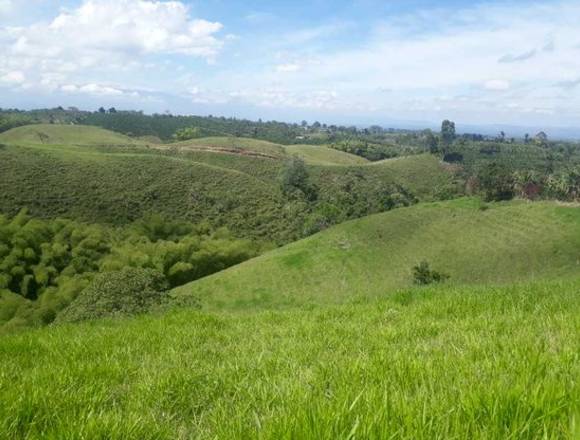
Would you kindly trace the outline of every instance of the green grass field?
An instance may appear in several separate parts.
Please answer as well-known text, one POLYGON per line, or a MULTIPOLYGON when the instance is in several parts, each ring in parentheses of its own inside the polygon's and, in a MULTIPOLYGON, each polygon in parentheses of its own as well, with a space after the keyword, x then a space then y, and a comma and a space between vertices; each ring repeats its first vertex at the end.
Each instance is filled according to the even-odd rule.
POLYGON ((501 284, 544 278, 556 279, 580 275, 580 207, 564 207, 552 202, 536 203, 516 202, 482 205, 475 199, 460 199, 455 201, 418 205, 371 216, 336 226, 324 232, 276 250, 225 271, 176 289, 174 294, 198 297, 207 308, 251 308, 256 305, 291 306, 307 303, 331 303, 347 301, 357 297, 364 298, 382 296, 384 292, 409 287, 413 282, 411 268, 423 260, 430 262, 433 268, 449 274, 451 284, 501 284))
POLYGON ((184 310, 163 315, 49 328, 0 338, 0 437, 8 439, 236 439, 260 438, 265 439, 575 439, 580 433, 580 283, 576 280, 492 288, 439 286, 383 294, 376 301, 324 307, 309 306, 285 311, 207 312, 184 310))
POLYGON ((285 146, 286 152, 292 155, 295 155, 303 159, 307 164, 316 165, 360 165, 368 163, 368 161, 361 157, 323 146, 299 145, 285 146))

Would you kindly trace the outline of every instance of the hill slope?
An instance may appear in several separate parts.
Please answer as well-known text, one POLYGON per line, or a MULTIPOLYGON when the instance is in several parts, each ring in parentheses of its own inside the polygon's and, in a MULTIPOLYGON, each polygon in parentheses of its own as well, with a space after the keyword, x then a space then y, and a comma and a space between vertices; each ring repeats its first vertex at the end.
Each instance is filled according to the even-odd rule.
POLYGON ((0 136, 0 166, 0 213, 13 215, 23 208, 28 208, 31 215, 44 218, 65 217, 89 222, 123 224, 153 212, 170 218, 192 221, 208 220, 216 226, 227 226, 240 235, 286 243, 327 225, 389 209, 394 206, 433 198, 438 188, 449 184, 453 177, 433 156, 416 156, 400 159, 395 166, 308 166, 309 178, 318 189, 318 198, 312 201, 286 196, 281 190, 279 178, 289 156, 282 146, 252 139, 208 138, 165 146, 145 143, 94 127, 46 125, 15 128, 0 136), (40 129, 44 137, 38 135, 40 129))
POLYGON ((361 157, 334 149, 322 146, 302 145, 291 145, 285 147, 286 152, 290 154, 295 155, 303 159, 307 164, 316 165, 360 165, 369 163, 367 160, 361 157))
POLYGON ((341 302, 361 296, 381 296, 391 291, 412 285, 411 268, 422 260, 428 260, 434 268, 452 276, 450 282, 459 284, 504 283, 532 279, 563 277, 580 274, 580 208, 559 206, 553 203, 506 203, 489 205, 488 209, 482 210, 477 200, 464 199, 450 202, 414 206, 349 222, 274 251, 225 271, 176 289, 174 293, 179 297, 196 296, 208 307, 269 306, 290 304, 341 302))
POLYGON ((12 129, 0 134, 0 143, 15 144, 79 145, 101 145, 105 146, 116 145, 141 145, 145 143, 122 134, 103 129, 98 127, 77 125, 61 125, 39 124, 37 125, 28 125, 12 129))
POLYGON ((387 439, 438 439, 578 438, 577 414, 580 396, 579 375, 580 283, 574 281, 493 288, 444 287, 411 290, 367 304, 346 305, 286 311, 215 313, 186 310, 162 316, 146 316, 130 320, 100 321, 73 326, 58 326, 0 338, 0 432, 12 439, 108 438, 113 440, 208 439, 387 439))

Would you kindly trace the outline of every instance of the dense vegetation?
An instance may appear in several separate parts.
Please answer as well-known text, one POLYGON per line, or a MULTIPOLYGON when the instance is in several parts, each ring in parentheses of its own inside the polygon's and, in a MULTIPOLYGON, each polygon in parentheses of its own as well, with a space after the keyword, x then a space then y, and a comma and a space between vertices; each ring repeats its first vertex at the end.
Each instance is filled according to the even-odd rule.
POLYGON ((129 287, 122 277, 114 278, 112 274, 125 268, 142 268, 156 271, 169 288, 194 280, 243 261, 257 254, 258 247, 250 242, 235 239, 225 230, 212 231, 206 226, 174 222, 158 217, 144 219, 124 228, 113 228, 101 225, 80 223, 68 220, 44 220, 32 219, 23 212, 13 218, 0 217, 0 330, 4 324, 5 329, 23 326, 48 324, 84 290, 99 289, 99 278, 95 279, 96 286, 92 284, 96 274, 101 273, 108 284, 117 281, 110 288, 118 294, 124 293, 129 287))
POLYGON ((577 415, 580 408, 580 338, 580 282, 572 281, 526 284, 499 288, 439 286, 394 292, 382 289, 380 300, 365 303, 264 312, 257 302, 253 310, 241 313, 201 312, 190 309, 159 316, 61 326, 0 338, 0 432, 9 439, 106 438, 111 440, 208 439, 334 439, 338 438, 461 439, 578 439, 577 415))

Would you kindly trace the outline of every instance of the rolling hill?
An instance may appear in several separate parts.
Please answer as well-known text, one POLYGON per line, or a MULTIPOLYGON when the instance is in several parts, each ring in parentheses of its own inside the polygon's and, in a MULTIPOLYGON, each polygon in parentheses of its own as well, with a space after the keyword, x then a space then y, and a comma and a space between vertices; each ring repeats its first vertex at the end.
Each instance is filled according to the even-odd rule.
POLYGON ((11 144, 25 144, 68 145, 100 145, 104 146, 115 145, 143 145, 144 142, 124 135, 97 127, 76 125, 61 125, 39 124, 37 125, 27 125, 9 130, 0 134, 0 143, 11 144))
POLYGON ((307 164, 314 165, 360 165, 368 163, 368 160, 358 156, 323 146, 301 145, 291 145, 285 147, 286 152, 292 155, 295 155, 303 159, 307 164))
POLYGON ((476 199, 460 199, 455 201, 419 205, 375 215, 343 224, 271 252, 220 273, 175 289, 176 297, 196 297, 207 307, 220 309, 241 307, 278 306, 351 301, 363 297, 379 297, 412 284, 411 268, 423 260, 430 262, 433 268, 449 275, 451 284, 500 284, 547 278, 561 278, 580 275, 580 208, 560 206, 554 203, 533 203, 517 202, 482 205, 476 199))
MULTIPOLYGON (((150 144, 95 127, 56 125, 32 125, 9 130, 0 135, 0 197, 0 212, 14 216, 21 208, 27 208, 31 215, 43 218, 65 217, 88 222, 124 224, 151 213, 161 214, 167 217, 197 222, 207 220, 215 226, 225 226, 243 236, 285 243, 305 235, 304 224, 331 224, 381 211, 417 200, 429 200, 435 198, 439 188, 449 187, 454 176, 432 156, 413 156, 385 166, 356 165, 352 166, 308 166, 309 178, 318 189, 318 199, 312 202, 288 197, 281 192, 279 177, 290 155, 279 145, 251 139, 227 138, 207 138, 168 145, 150 144)), ((346 154, 337 152, 343 159, 346 154)))

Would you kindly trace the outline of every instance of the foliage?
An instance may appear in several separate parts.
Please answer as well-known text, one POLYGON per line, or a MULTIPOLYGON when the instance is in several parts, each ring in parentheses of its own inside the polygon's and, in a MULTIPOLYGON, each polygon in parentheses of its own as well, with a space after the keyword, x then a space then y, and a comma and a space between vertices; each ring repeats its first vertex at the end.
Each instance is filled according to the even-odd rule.
POLYGON ((87 224, 62 219, 42 220, 31 218, 24 211, 13 218, 0 217, 0 307, 3 311, 0 317, 0 326, 6 322, 8 326, 39 325, 49 323, 89 285, 96 273, 110 274, 126 268, 149 269, 161 274, 168 287, 174 287, 221 270, 257 255, 260 247, 248 241, 236 239, 225 229, 213 231, 205 224, 195 225, 182 222, 172 222, 157 216, 142 219, 123 228, 113 228, 101 225, 87 224))
POLYGON ((282 191, 286 194, 291 194, 297 191, 301 192, 304 197, 308 200, 315 200, 317 196, 317 188, 310 182, 309 175, 303 160, 297 157, 291 157, 285 164, 280 175, 280 184, 282 191))
POLYGON ((420 285, 428 285, 434 283, 438 283, 446 281, 449 277, 449 275, 441 273, 431 269, 429 263, 426 261, 422 261, 417 265, 413 267, 413 275, 414 283, 420 285))
POLYGON ((447 146, 447 147, 451 145, 454 141, 456 137, 456 131, 454 122, 447 120, 443 120, 441 128, 441 138, 443 145, 447 146))
POLYGON ((4 113, 0 112, 0 133, 4 132, 13 128, 29 124, 34 121, 32 118, 23 113, 4 113))
POLYGON ((73 322, 110 317, 129 316, 144 313, 161 304, 168 286, 166 279, 162 273, 150 269, 132 268, 125 268, 118 271, 111 271, 97 275, 88 287, 84 289, 74 301, 57 316, 56 323, 73 322))
POLYGON ((479 171, 478 178, 482 189, 485 195, 486 201, 494 201, 509 200, 514 197, 514 184, 513 171, 501 163, 494 162, 485 166, 479 171))
POLYGON ((200 137, 201 132, 199 128, 195 127, 188 127, 177 130, 173 136, 174 139, 178 141, 184 141, 200 137))

